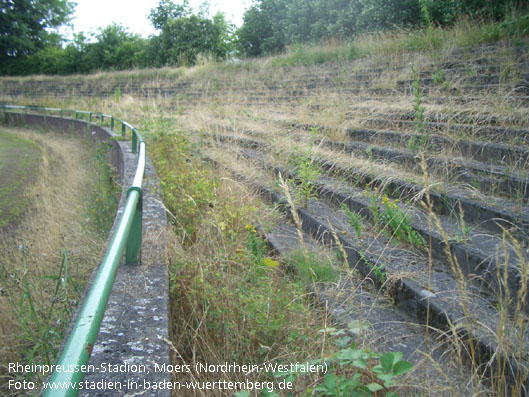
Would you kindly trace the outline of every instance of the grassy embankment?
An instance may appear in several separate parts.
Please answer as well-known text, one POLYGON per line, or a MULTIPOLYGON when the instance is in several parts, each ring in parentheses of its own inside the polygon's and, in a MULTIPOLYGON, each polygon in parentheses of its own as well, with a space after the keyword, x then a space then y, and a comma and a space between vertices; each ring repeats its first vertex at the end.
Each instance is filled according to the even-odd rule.
MULTIPOLYGON (((451 51, 458 46, 507 40, 487 59, 496 62, 506 88, 519 81, 514 49, 518 41, 526 40, 528 17, 523 12, 500 24, 462 20, 452 29, 433 28, 420 32, 402 32, 363 37, 349 44, 329 43, 323 46, 294 48, 287 54, 262 60, 248 60, 237 63, 203 65, 190 69, 148 70, 59 78, 112 89, 114 82, 137 83, 156 88, 188 81, 197 91, 212 93, 196 100, 185 93, 167 98, 155 95, 145 100, 117 92, 109 98, 42 98, 34 101, 42 105, 99 110, 116 115, 148 131, 148 150, 161 178, 164 197, 175 234, 170 249, 172 341, 179 360, 192 364, 198 360, 210 363, 275 361, 280 362, 325 358, 340 347, 330 344, 328 329, 332 323, 326 308, 317 305, 305 288, 308 282, 345 280, 350 274, 335 253, 323 250, 309 266, 295 273, 277 262, 303 266, 307 255, 294 255, 295 259, 270 258, 254 232, 256 224, 271 227, 281 217, 276 210, 266 205, 230 172, 219 170, 205 160, 209 157, 252 180, 259 178, 279 192, 291 189, 299 208, 318 195, 310 186, 326 173, 315 162, 320 158, 337 169, 357 170, 353 177, 362 182, 361 175, 373 175, 382 182, 364 185, 366 199, 374 203, 367 212, 347 214, 359 238, 389 237, 387 247, 395 245, 426 261, 428 275, 438 263, 427 240, 421 239, 410 225, 410 212, 398 212, 401 204, 389 198, 384 188, 398 178, 424 187, 420 197, 439 190, 448 195, 457 187, 476 199, 484 199, 477 183, 457 183, 452 175, 433 175, 435 169, 397 167, 389 161, 377 159, 369 148, 360 156, 331 151, 317 143, 317 139, 347 141, 343 127, 364 127, 366 115, 381 113, 411 113, 416 139, 405 149, 420 159, 440 157, 425 145, 429 133, 424 127, 424 116, 448 115, 448 124, 454 124, 462 114, 476 120, 492 120, 501 127, 528 127, 523 117, 527 106, 508 102, 511 94, 498 95, 495 88, 473 100, 461 103, 465 88, 460 76, 443 76, 442 63, 452 61, 451 51), (359 72, 373 76, 381 64, 384 70, 371 79, 372 87, 395 90, 399 80, 413 79, 417 72, 429 75, 437 83, 432 97, 420 94, 371 95, 371 99, 324 89, 292 101, 282 100, 268 85, 302 78, 303 74, 338 70, 337 85, 359 72), (291 167, 301 178, 300 190, 293 183, 282 189, 274 176, 260 169, 259 164, 236 159, 237 147, 210 148, 218 141, 210 133, 248 139, 248 134, 263 141, 262 153, 267 164, 291 167), (463 94, 456 98, 445 96, 440 104, 434 96, 449 89, 460 88, 463 94), (308 132, 288 126, 292 122, 312 124, 308 132), (249 98, 254 91, 263 94, 262 101, 253 105, 249 98), (315 271, 317 263, 329 264, 331 270, 315 271), (298 276, 298 274, 326 274, 322 279, 298 276), (321 68, 310 66, 325 63, 321 68)), ((438 366, 432 372, 416 373, 399 390, 404 393, 455 394, 468 392, 501 394, 506 386, 505 372, 496 368, 492 382, 483 375, 483 366, 473 366, 470 375, 463 370, 475 353, 475 345, 460 338, 460 331, 476 324, 470 309, 473 297, 466 294, 467 282, 452 255, 448 253, 458 289, 449 293, 463 298, 460 304, 464 321, 444 331, 426 325, 421 331, 427 338, 449 340, 445 349, 456 357, 453 362, 469 383, 450 378, 428 351, 424 351, 424 360, 438 366), (444 377, 446 382, 439 388, 436 382, 444 377)), ((498 328, 489 327, 500 353, 517 353, 503 326, 514 320, 523 347, 524 320, 523 305, 500 296, 494 299, 499 310, 498 328)), ((439 229, 447 246, 453 241, 464 243, 470 240, 472 229, 458 210, 459 234, 447 235, 427 199, 425 210, 433 228, 439 229)), ((365 278, 364 285, 376 278, 388 287, 402 277, 417 278, 412 269, 393 274, 374 267, 375 277, 365 278)), ((478 55, 463 47, 460 62, 466 65, 467 77, 474 77, 477 69, 472 60, 478 55)), ((448 131, 438 133, 455 141, 479 138, 478 131, 448 131)), ((375 347, 377 334, 371 339, 356 335, 356 344, 375 347)), ((504 247, 519 247, 507 232, 504 236, 504 247)), ((300 391, 319 379, 314 378, 295 384, 300 391)), ((523 173, 527 164, 508 164, 514 171, 523 173)), ((449 158, 458 154, 455 146, 442 154, 449 158)), ((200 380, 216 380, 218 375, 202 374, 200 380)), ((254 379, 267 379, 266 374, 253 374, 254 379)), ((411 207, 418 199, 404 203, 411 207)), ((385 143, 382 137, 373 144, 385 143)), ((506 140, 511 145, 524 144, 506 140)))
POLYGON ((68 134, 2 128, 5 141, 11 147, 1 146, 15 156, 14 162, 3 162, 2 179, 10 177, 8 188, 13 192, 17 192, 17 197, 7 196, 10 200, 5 207, 22 209, 15 224, 0 231, 0 292, 0 313, 2 320, 0 326, 0 393, 7 396, 21 394, 20 390, 8 389, 8 380, 42 381, 46 375, 31 373, 9 373, 7 364, 18 362, 22 364, 51 364, 63 339, 72 314, 84 289, 89 274, 100 259, 102 247, 115 213, 116 205, 115 187, 108 182, 112 171, 106 164, 105 151, 95 151, 91 141, 68 134), (29 155, 36 156, 31 164, 29 155), (23 152, 25 148, 30 148, 26 156, 23 152))
POLYGON ((33 142, 22 139, 16 135, 10 134, 4 131, 0 131, 0 230, 8 225, 20 215, 24 213, 27 207, 27 200, 23 197, 24 186, 30 184, 35 175, 40 163, 41 154, 38 146, 33 142))

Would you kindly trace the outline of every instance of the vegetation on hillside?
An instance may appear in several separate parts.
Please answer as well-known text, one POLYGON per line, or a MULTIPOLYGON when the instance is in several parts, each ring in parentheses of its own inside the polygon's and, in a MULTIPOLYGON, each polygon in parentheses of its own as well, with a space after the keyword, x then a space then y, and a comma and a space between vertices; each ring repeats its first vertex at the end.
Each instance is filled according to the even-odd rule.
POLYGON ((8 225, 27 210, 28 201, 23 193, 27 185, 31 183, 37 173, 41 158, 40 148, 34 142, 23 139, 13 134, 10 134, 0 130, 0 230, 8 225))
MULTIPOLYGON (((27 206, 25 214, 19 215, 15 228, 0 230, 0 315, 2 319, 0 327, 0 394, 5 396, 22 395, 22 391, 9 386, 9 381, 40 382, 49 374, 37 372, 16 372, 9 369, 9 363, 40 364, 52 364, 63 341, 72 316, 84 290, 93 267, 100 259, 101 247, 116 213, 118 186, 112 182, 113 171, 106 161, 106 146, 95 150, 92 141, 70 134, 20 129, 10 129, 2 127, 4 131, 16 136, 17 140, 29 142, 39 148, 40 161, 38 174, 31 183, 26 185, 22 197, 8 197, 8 208, 22 201, 27 206)), ((27 391, 27 394, 33 395, 35 391, 27 391)), ((25 157, 19 153, 18 159, 25 157)), ((22 182, 23 177, 17 174, 22 182)))
MULTIPOLYGON (((191 83, 182 90, 145 96, 116 89, 113 96, 82 99, 77 92, 54 98, 44 96, 33 101, 47 106, 91 109, 115 114, 145 129, 149 155, 160 176, 163 198, 172 224, 168 261, 171 277, 171 342, 175 350, 175 363, 274 362, 325 361, 334 367, 324 376, 290 373, 282 375, 294 381, 295 395, 355 395, 396 391, 408 395, 520 395, 526 384, 526 367, 511 369, 511 363, 527 362, 526 300, 529 268, 525 254, 527 239, 516 240, 519 227, 492 232, 482 229, 481 208, 501 206, 515 216, 525 216, 527 184, 518 185, 513 193, 500 193, 501 183, 526 174, 527 160, 503 157, 493 170, 499 178, 488 178, 483 171, 469 180, 462 179, 473 164, 466 164, 459 142, 486 145, 482 140, 496 139, 512 151, 525 149, 526 139, 497 133, 501 129, 514 134, 527 126, 527 105, 516 98, 526 89, 519 82, 524 73, 521 52, 511 41, 498 45, 459 49, 455 46, 528 36, 528 14, 481 12, 464 11, 475 18, 438 19, 434 2, 422 1, 420 30, 397 29, 391 32, 362 35, 353 41, 329 40, 320 46, 295 44, 289 52, 266 59, 204 66, 188 70, 136 71, 64 78, 82 84, 105 85, 116 81, 147 82, 160 87, 184 75, 191 83), (303 249, 288 257, 271 257, 256 229, 269 230, 285 221, 276 211, 259 200, 242 181, 257 182, 288 199, 303 249), (300 212, 318 215, 319 205, 331 214, 318 230, 328 227, 339 255, 322 246, 316 256, 305 245, 300 212), (404 310, 401 279, 422 287, 420 302, 429 302, 423 319, 392 321, 386 310, 404 310), (412 367, 402 362, 400 353, 372 353, 412 348, 416 336, 425 343, 414 351, 413 372, 384 390, 380 375, 389 379, 412 367), (469 275, 463 273, 469 257, 478 258, 480 240, 496 246, 487 273, 482 265, 469 275), (330 297, 344 304, 358 320, 343 329, 342 307, 337 310, 317 295, 327 290, 330 297), (292 66, 347 60, 370 54, 378 55, 352 63, 317 67, 292 66), (512 289, 509 256, 519 265, 519 289, 512 289), (375 131, 377 121, 386 123, 397 131, 375 131), (374 296, 367 313, 361 313, 362 300, 374 296), (448 308, 439 321, 439 305, 429 305, 431 298, 448 308), (349 195, 346 202, 332 203, 336 193, 349 195), (359 259, 348 262, 347 254, 355 246, 359 259), (270 169, 286 168, 284 181, 270 169), (470 210, 456 204, 458 199, 470 205, 470 210), (383 317, 372 316, 384 308, 383 317), (494 134, 484 135, 488 127, 494 134)), ((238 374, 226 379, 278 381, 277 373, 238 374)), ((159 15, 161 23, 174 19, 179 7, 159 15)), ((200 374, 199 380, 216 380, 215 374, 200 374)), ((23 96, 4 97, 6 101, 28 101, 23 96)), ((497 161, 490 155, 484 163, 497 161)), ((323 237, 314 227, 313 236, 323 237)))
POLYGON ((245 13, 243 27, 238 31, 239 49, 244 54, 255 56, 283 51, 287 45, 315 42, 331 39, 348 41, 359 34, 393 30, 397 27, 404 28, 417 28, 452 25, 461 15, 485 17, 500 21, 516 3, 515 1, 503 0, 493 2, 480 0, 446 1, 421 0, 294 0, 260 0, 245 13))
MULTIPOLYGON (((245 12, 243 25, 237 30, 220 12, 210 17, 208 3, 198 11, 193 10, 187 1, 162 0, 151 11, 149 19, 159 33, 146 39, 131 33, 124 27, 115 23, 88 35, 80 33, 67 43, 49 30, 67 21, 74 8, 66 1, 40 0, 31 3, 35 10, 33 19, 29 20, 22 14, 30 8, 15 7, 9 2, 2 4, 1 20, 6 22, 0 41, 0 75, 6 75, 90 73, 94 71, 193 65, 206 59, 217 61, 236 58, 261 56, 282 52, 288 47, 337 40, 349 46, 359 35, 403 29, 423 29, 434 30, 438 27, 451 26, 462 18, 492 21, 488 30, 479 38, 480 42, 496 41, 503 38, 524 36, 529 33, 529 15, 521 9, 523 2, 516 0, 504 0, 492 2, 484 0, 469 0, 440 2, 431 0, 324 0, 259 0, 245 12), (54 19, 44 15, 38 9, 48 6, 54 19)), ((352 49, 346 58, 350 59, 362 55, 352 49)))

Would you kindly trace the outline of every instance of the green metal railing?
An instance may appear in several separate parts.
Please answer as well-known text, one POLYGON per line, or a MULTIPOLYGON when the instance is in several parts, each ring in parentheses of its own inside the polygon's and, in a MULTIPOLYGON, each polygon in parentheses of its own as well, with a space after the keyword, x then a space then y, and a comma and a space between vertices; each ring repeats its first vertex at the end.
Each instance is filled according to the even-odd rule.
POLYGON ((84 377, 83 366, 87 365, 99 330, 121 258, 125 250, 125 263, 139 263, 141 254, 142 228, 142 205, 143 193, 141 188, 145 167, 145 144, 136 128, 126 122, 109 115, 84 111, 37 107, 8 105, 2 105, 3 112, 36 112, 46 115, 58 114, 62 117, 67 114, 73 114, 76 120, 87 115, 90 122, 96 116, 102 123, 105 118, 110 118, 112 131, 116 121, 122 125, 121 131, 123 135, 128 127, 132 133, 131 146, 132 152, 138 151, 138 160, 136 172, 132 185, 127 189, 127 199, 124 211, 112 237, 110 245, 88 292, 75 324, 65 344, 61 355, 56 364, 62 371, 54 371, 48 383, 57 386, 43 390, 43 396, 76 396, 79 390, 79 384, 84 377))

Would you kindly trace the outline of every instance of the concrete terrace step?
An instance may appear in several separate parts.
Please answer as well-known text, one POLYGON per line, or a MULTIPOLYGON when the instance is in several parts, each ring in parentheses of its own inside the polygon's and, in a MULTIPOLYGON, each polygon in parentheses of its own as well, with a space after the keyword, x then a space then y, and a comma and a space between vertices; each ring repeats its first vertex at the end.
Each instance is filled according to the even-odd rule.
MULTIPOLYGON (((500 165, 519 164, 523 165, 529 163, 529 149, 522 146, 515 146, 498 143, 465 140, 463 139, 454 139, 445 135, 433 134, 429 134, 430 149, 444 152, 448 151, 459 154, 466 159, 473 159, 488 164, 494 163, 500 165)), ((376 144, 383 142, 385 147, 407 148, 410 140, 420 141, 421 135, 414 133, 410 133, 397 131, 359 128, 345 128, 344 131, 352 142, 366 142, 372 144, 376 144)), ((321 131, 332 130, 335 128, 318 124, 302 123, 286 121, 280 121, 276 122, 289 128, 297 128, 305 130, 312 128, 316 128, 321 131)))
MULTIPOLYGON (((426 129, 431 131, 452 132, 459 134, 470 135, 479 139, 491 141, 517 141, 523 145, 523 141, 529 148, 529 129, 525 128, 502 127, 496 126, 483 126, 464 123, 452 123, 427 121, 423 124, 426 129)), ((367 117, 362 120, 365 125, 381 128, 386 128, 390 129, 401 128, 408 130, 417 130, 417 123, 412 120, 389 119, 372 117, 367 117)))
MULTIPOLYGON (((324 244, 335 244, 335 234, 346 251, 349 264, 364 275, 376 279, 373 270, 375 265, 387 275, 408 273, 413 265, 414 279, 398 278, 396 282, 387 284, 388 292, 398 305, 420 321, 426 321, 426 313, 430 314, 427 321, 432 326, 446 329, 451 324, 460 325, 459 329, 466 341, 470 339, 477 343, 477 353, 475 359, 480 363, 488 363, 495 367, 503 361, 507 359, 509 371, 513 371, 508 377, 514 380, 519 366, 526 368, 526 358, 519 362, 512 354, 508 356, 496 355, 497 345, 495 338, 489 331, 494 328, 499 320, 493 306, 487 304, 480 297, 480 292, 469 284, 463 290, 451 274, 437 268, 434 272, 428 271, 428 265, 424 260, 407 250, 392 247, 390 243, 379 236, 370 235, 360 240, 352 239, 355 233, 345 220, 345 215, 339 210, 335 210, 319 201, 310 200, 306 208, 298 208, 297 211, 303 222, 303 229, 324 244), (480 323, 485 317, 490 328, 481 328, 480 323), (461 305, 462 301, 468 305, 465 310, 461 305), (468 327, 468 321, 472 322, 472 327, 468 327)), ((268 187, 247 179, 242 175, 238 175, 263 196, 289 213, 289 205, 284 197, 268 187)))
MULTIPOLYGON (((519 232, 523 235, 529 235, 529 208, 497 197, 493 197, 486 200, 474 197, 466 191, 455 189, 443 190, 431 190, 430 194, 435 210, 438 214, 451 216, 461 208, 465 221, 471 224, 479 224, 486 229, 494 233, 502 233, 502 227, 510 228, 514 226, 519 232)), ((395 177, 386 180, 359 170, 341 165, 323 158, 315 158, 314 161, 324 170, 331 174, 336 174, 348 178, 355 184, 360 186, 383 187, 392 198, 411 199, 424 193, 424 187, 395 177)), ((243 138, 234 138, 225 137, 220 139, 225 142, 231 139, 236 143, 246 146, 259 147, 263 150, 267 150, 265 143, 252 140, 247 141, 243 138)))
MULTIPOLYGON (((429 123, 455 123, 489 127, 494 126, 506 128, 518 128, 517 125, 529 124, 529 116, 526 117, 516 114, 502 116, 491 114, 476 114, 476 111, 467 111, 463 110, 456 113, 451 113, 436 111, 424 111, 424 122, 429 123)), ((345 116, 349 119, 353 118, 366 119, 382 119, 394 121, 413 121, 416 117, 416 112, 407 110, 403 110, 399 112, 384 113, 378 112, 370 112, 363 109, 355 109, 347 112, 345 116)), ((487 137, 494 138, 494 135, 487 137)), ((324 108, 324 105, 319 106, 324 108)))
MULTIPOLYGON (((515 298, 520 288, 520 260, 512 247, 506 247, 501 236, 496 236, 480 229, 479 225, 467 230, 463 230, 461 223, 450 216, 439 216, 440 224, 445 232, 454 239, 446 241, 435 224, 432 229, 428 221, 428 214, 412 206, 399 203, 402 213, 408 214, 410 226, 424 237, 425 241, 431 242, 432 252, 436 258, 444 258, 446 264, 450 260, 446 256, 445 245, 448 243, 452 253, 457 259, 459 264, 466 275, 473 275, 478 277, 486 284, 479 289, 489 289, 491 293, 501 293, 503 280, 498 280, 498 272, 496 268, 499 264, 508 268, 508 284, 510 293, 515 298)), ((375 221, 373 198, 360 189, 350 185, 345 186, 333 178, 323 177, 313 183, 319 197, 330 204, 340 208, 344 203, 352 211, 360 214, 369 221, 375 221)), ((296 176, 292 171, 277 166, 273 167, 258 152, 246 149, 239 154, 254 164, 259 164, 262 168, 295 180, 296 176)), ((376 200, 376 209, 382 217, 383 210, 380 200, 376 200)), ((522 260, 526 263, 529 252, 522 260)))
MULTIPOLYGON (((462 157, 450 157, 444 153, 442 157, 433 154, 438 151, 430 150, 425 159, 429 174, 433 173, 448 179, 453 179, 470 184, 484 194, 501 195, 509 199, 516 197, 520 199, 529 198, 529 175, 522 175, 510 167, 503 165, 495 165, 474 160, 469 160, 462 157)), ((396 149, 371 143, 359 142, 345 142, 333 141, 326 138, 318 138, 313 142, 317 145, 322 145, 342 153, 352 154, 363 158, 376 160, 389 161, 412 170, 419 175, 423 173, 420 156, 408 150, 396 149)), ((238 143, 248 147, 256 148, 266 146, 261 142, 238 138, 238 143)), ((247 130, 243 133, 266 140, 266 136, 260 133, 247 130)), ((228 141, 233 138, 229 136, 217 134, 215 138, 221 141, 228 141)), ((300 136, 300 142, 307 142, 306 136, 300 136)), ((303 125, 302 129, 309 129, 309 125, 303 125)), ((226 131, 234 131, 226 127, 226 131)), ((319 126, 313 126, 319 130, 319 126)))
MULTIPOLYGON (((415 367, 413 374, 407 382, 420 384, 426 375, 432 391, 437 388, 451 389, 455 392, 463 393, 466 388, 465 384, 471 375, 462 368, 456 368, 451 364, 458 359, 449 353, 449 341, 440 339, 428 340, 425 328, 419 321, 401 309, 367 280, 352 273, 345 277, 341 277, 337 283, 317 283, 314 287, 315 297, 320 303, 322 307, 326 307, 339 326, 345 329, 353 321, 367 321, 370 327, 363 340, 372 341, 376 351, 381 352, 398 350, 403 353, 405 359, 413 363, 415 367), (424 360, 421 351, 429 351, 442 369, 443 373, 448 374, 447 378, 437 376, 438 369, 428 360, 424 360)), ((262 234, 269 247, 281 257, 286 258, 293 251, 302 249, 297 229, 290 223, 280 219, 271 230, 262 234)), ((316 250, 316 243, 307 232, 303 233, 305 245, 316 250)), ((413 384, 408 388, 415 389, 413 384)))

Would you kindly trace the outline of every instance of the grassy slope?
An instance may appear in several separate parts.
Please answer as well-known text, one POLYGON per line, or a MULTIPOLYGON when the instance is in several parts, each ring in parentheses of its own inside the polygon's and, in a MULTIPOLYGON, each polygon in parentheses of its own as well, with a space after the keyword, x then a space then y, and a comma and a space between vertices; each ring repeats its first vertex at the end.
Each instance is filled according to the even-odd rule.
POLYGON ((36 173, 41 160, 41 152, 39 148, 35 143, 6 132, 0 130, 0 228, 5 227, 19 215, 23 213, 27 207, 28 203, 23 194, 25 188, 27 184, 36 173))
POLYGON ((97 155, 90 139, 83 139, 74 134, 69 134, 4 128, 0 136, 5 157, 0 172, 0 177, 18 196, 16 203, 22 202, 20 196, 26 197, 31 210, 30 215, 21 217, 14 232, 0 234, 0 318, 0 395, 22 395, 21 390, 7 389, 9 379, 40 381, 43 377, 37 373, 14 373, 8 371, 8 362, 52 364, 72 315, 93 266, 100 260, 101 248, 116 210, 116 187, 109 184, 110 170, 99 159, 107 159, 104 152, 97 155), (27 180, 38 164, 38 172, 28 185, 27 180), (31 163, 29 153, 35 153, 39 157, 31 163))
MULTIPOLYGON (((204 147, 197 147, 184 131, 196 136, 196 132, 241 133, 247 130, 262 131, 271 146, 285 141, 278 156, 285 160, 290 151, 300 147, 302 131, 288 136, 285 127, 275 122, 282 117, 287 121, 312 122, 333 127, 328 133, 336 135, 335 139, 347 139, 339 134, 344 125, 357 127, 354 112, 403 112, 412 110, 414 104, 412 95, 378 97, 366 103, 356 101, 354 96, 335 97, 332 92, 323 91, 298 103, 273 101, 274 91, 265 91, 266 83, 300 79, 304 72, 317 73, 332 69, 334 64, 327 64, 321 69, 300 66, 337 60, 354 78, 355 70, 363 71, 378 67, 387 62, 392 66, 405 66, 401 70, 383 72, 376 83, 379 88, 394 89, 398 80, 412 78, 411 68, 406 66, 411 60, 419 70, 434 74, 453 46, 484 42, 481 38, 494 33, 494 26, 461 24, 450 32, 437 29, 408 35, 404 32, 385 36, 365 38, 355 44, 363 59, 351 63, 349 46, 300 48, 275 58, 220 65, 205 65, 184 71, 171 69, 109 73, 86 77, 72 76, 64 79, 110 86, 113 82, 133 81, 155 86, 174 85, 178 82, 190 81, 204 92, 216 82, 229 82, 225 92, 219 87, 220 97, 204 98, 196 103, 189 103, 186 97, 153 97, 151 102, 125 95, 96 101, 73 96, 61 99, 41 98, 41 105, 89 109, 113 114, 150 131, 149 152, 162 179, 165 203, 174 216, 175 238, 170 268, 172 277, 173 342, 185 360, 203 359, 211 363, 226 360, 260 362, 280 357, 283 363, 294 357, 304 359, 317 357, 321 346, 321 356, 327 356, 326 338, 317 329, 327 327, 327 313, 318 313, 310 299, 301 298, 303 286, 282 269, 263 271, 262 257, 267 254, 253 239, 253 226, 272 216, 251 193, 232 180, 229 174, 216 175, 197 153, 209 151, 204 147), (270 97, 267 103, 248 105, 244 96, 248 91, 261 89, 270 97), (278 291, 267 292, 271 285, 278 285, 278 291), (426 51, 422 53, 407 52, 412 48, 426 51), (300 303, 291 308, 289 302, 300 303), (263 302, 268 302, 267 311, 263 302)), ((485 94, 483 101, 462 106, 453 101, 439 104, 425 100, 426 111, 433 114, 437 112, 502 115, 526 114, 524 105, 518 109, 499 103, 491 93, 491 99, 485 94)), ((360 158, 366 171, 377 171, 386 164, 360 158)), ((439 374, 434 372, 423 381, 432 395, 439 374)), ((226 160, 227 148, 221 148, 220 158, 226 160)), ((391 166, 391 175, 405 171, 391 166)), ((252 177, 241 161, 237 166, 252 177)), ((457 77, 446 83, 457 84, 457 77)), ((418 386, 412 382, 411 390, 418 386)))

